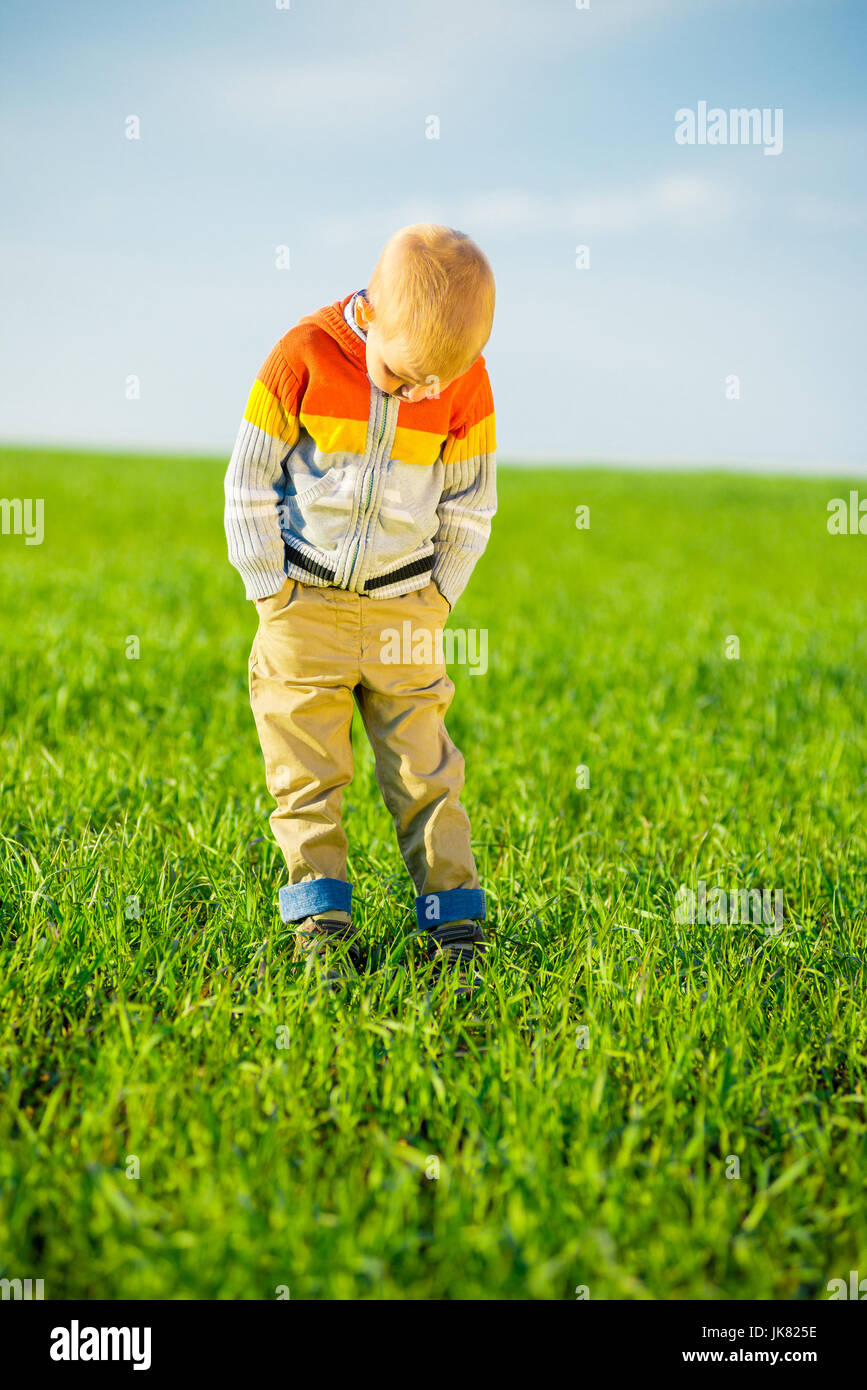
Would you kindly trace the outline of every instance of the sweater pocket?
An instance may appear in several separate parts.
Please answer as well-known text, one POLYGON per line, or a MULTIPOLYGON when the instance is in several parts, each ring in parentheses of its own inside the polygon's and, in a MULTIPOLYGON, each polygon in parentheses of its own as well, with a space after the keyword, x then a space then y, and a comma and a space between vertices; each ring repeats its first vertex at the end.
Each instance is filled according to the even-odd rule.
POLYGON ((330 551, 336 549, 345 534, 351 509, 352 480, 348 478, 346 468, 331 466, 320 478, 312 481, 298 479, 292 490, 287 490, 283 505, 283 526, 285 532, 321 549, 330 551))
POLYGON ((430 539, 418 504, 403 497, 397 488, 385 486, 379 510, 374 548, 377 562, 381 566, 387 566, 394 561, 407 557, 417 551, 430 539))

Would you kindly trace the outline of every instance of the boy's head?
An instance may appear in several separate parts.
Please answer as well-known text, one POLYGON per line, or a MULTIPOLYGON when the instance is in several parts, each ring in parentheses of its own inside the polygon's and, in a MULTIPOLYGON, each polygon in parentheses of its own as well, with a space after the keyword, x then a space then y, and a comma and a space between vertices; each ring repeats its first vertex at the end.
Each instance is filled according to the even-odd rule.
POLYGON ((356 304, 358 322, 367 333, 367 372, 378 388, 413 402, 439 393, 470 368, 490 338, 496 293, 493 272, 483 252, 467 235, 447 227, 423 223, 403 228, 388 240, 367 286, 367 304, 360 297, 356 304))

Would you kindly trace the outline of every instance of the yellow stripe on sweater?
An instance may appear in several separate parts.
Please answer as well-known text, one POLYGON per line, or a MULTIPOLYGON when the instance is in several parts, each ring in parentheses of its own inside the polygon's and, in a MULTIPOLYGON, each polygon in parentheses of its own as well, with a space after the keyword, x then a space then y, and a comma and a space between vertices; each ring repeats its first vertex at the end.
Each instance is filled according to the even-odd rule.
POLYGON ((445 441, 443 435, 434 432, 419 430, 398 426, 395 431, 395 435, 392 453, 394 459, 413 465, 430 466, 437 460, 442 446, 445 441))
POLYGON ((311 436, 320 452, 325 454, 344 453, 363 455, 365 450, 367 431, 367 421, 320 415, 309 415, 302 410, 300 418, 301 425, 311 436))
MULTIPOLYGON (((345 453, 363 455, 367 445, 368 421, 309 414, 301 410, 300 424, 311 436, 322 454, 345 453)), ((411 464, 427 466, 432 465, 438 457, 444 438, 441 434, 397 426, 391 453, 393 459, 411 464)))
POLYGON ((280 440, 290 447, 296 443, 299 433, 297 418, 293 415, 288 413, 276 397, 257 379, 254 383, 248 399, 244 414, 244 419, 270 436, 280 440))
POLYGON ((444 456, 444 464, 469 460, 487 454, 493 454, 496 448, 495 415, 491 413, 470 428, 462 439, 450 438, 444 456))

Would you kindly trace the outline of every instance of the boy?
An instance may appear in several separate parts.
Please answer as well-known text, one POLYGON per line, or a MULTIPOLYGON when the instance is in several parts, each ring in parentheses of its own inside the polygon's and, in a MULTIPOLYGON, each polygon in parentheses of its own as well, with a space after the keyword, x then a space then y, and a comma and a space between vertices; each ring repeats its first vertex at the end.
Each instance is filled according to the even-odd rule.
POLYGON ((496 292, 490 264, 469 236, 445 227, 420 223, 396 233, 386 244, 367 287, 304 318, 272 349, 252 389, 225 480, 228 552, 258 608, 259 623, 249 662, 250 699, 265 760, 267 785, 277 805, 269 820, 287 865, 289 882, 278 893, 281 918, 295 927, 295 955, 330 982, 353 978, 361 964, 346 873, 347 840, 340 823, 341 793, 352 777, 351 721, 356 704, 375 753, 377 782, 395 824, 400 849, 416 890, 416 913, 433 962, 457 970, 461 993, 477 979, 473 961, 484 949, 485 902, 471 849, 469 820, 460 801, 465 765, 443 724, 454 690, 442 659, 441 629, 486 545, 496 504, 494 411, 482 350, 490 337, 496 292), (396 662, 383 641, 387 629, 413 632, 412 648, 396 662))

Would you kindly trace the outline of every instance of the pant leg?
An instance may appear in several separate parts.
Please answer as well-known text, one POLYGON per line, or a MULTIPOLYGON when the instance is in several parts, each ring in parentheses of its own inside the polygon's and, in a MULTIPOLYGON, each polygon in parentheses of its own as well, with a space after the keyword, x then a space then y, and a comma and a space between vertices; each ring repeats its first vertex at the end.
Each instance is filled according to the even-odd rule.
POLYGON ((447 617, 448 605, 431 583, 425 589, 396 599, 378 600, 362 596, 363 641, 361 679, 355 696, 375 755, 377 780, 395 826, 400 849, 418 895, 444 895, 453 890, 476 890, 474 898, 451 898, 462 916, 484 916, 484 911, 463 910, 482 901, 472 848, 470 822, 460 799, 464 781, 464 759, 448 735, 444 720, 454 692, 436 637, 447 617))
POLYGON ((314 910, 348 905, 349 888, 341 895, 340 884, 346 884, 347 840, 340 821, 342 792, 353 776, 351 725, 354 707, 352 691, 358 676, 357 638, 342 623, 330 589, 287 580, 279 594, 258 602, 259 624, 249 662, 250 700, 265 761, 267 786, 277 805, 269 821, 287 865, 290 888, 281 890, 281 910, 286 921, 297 920, 314 910), (321 880, 315 892, 293 892, 291 885, 309 884, 321 880), (297 915, 289 916, 289 897, 297 915))

